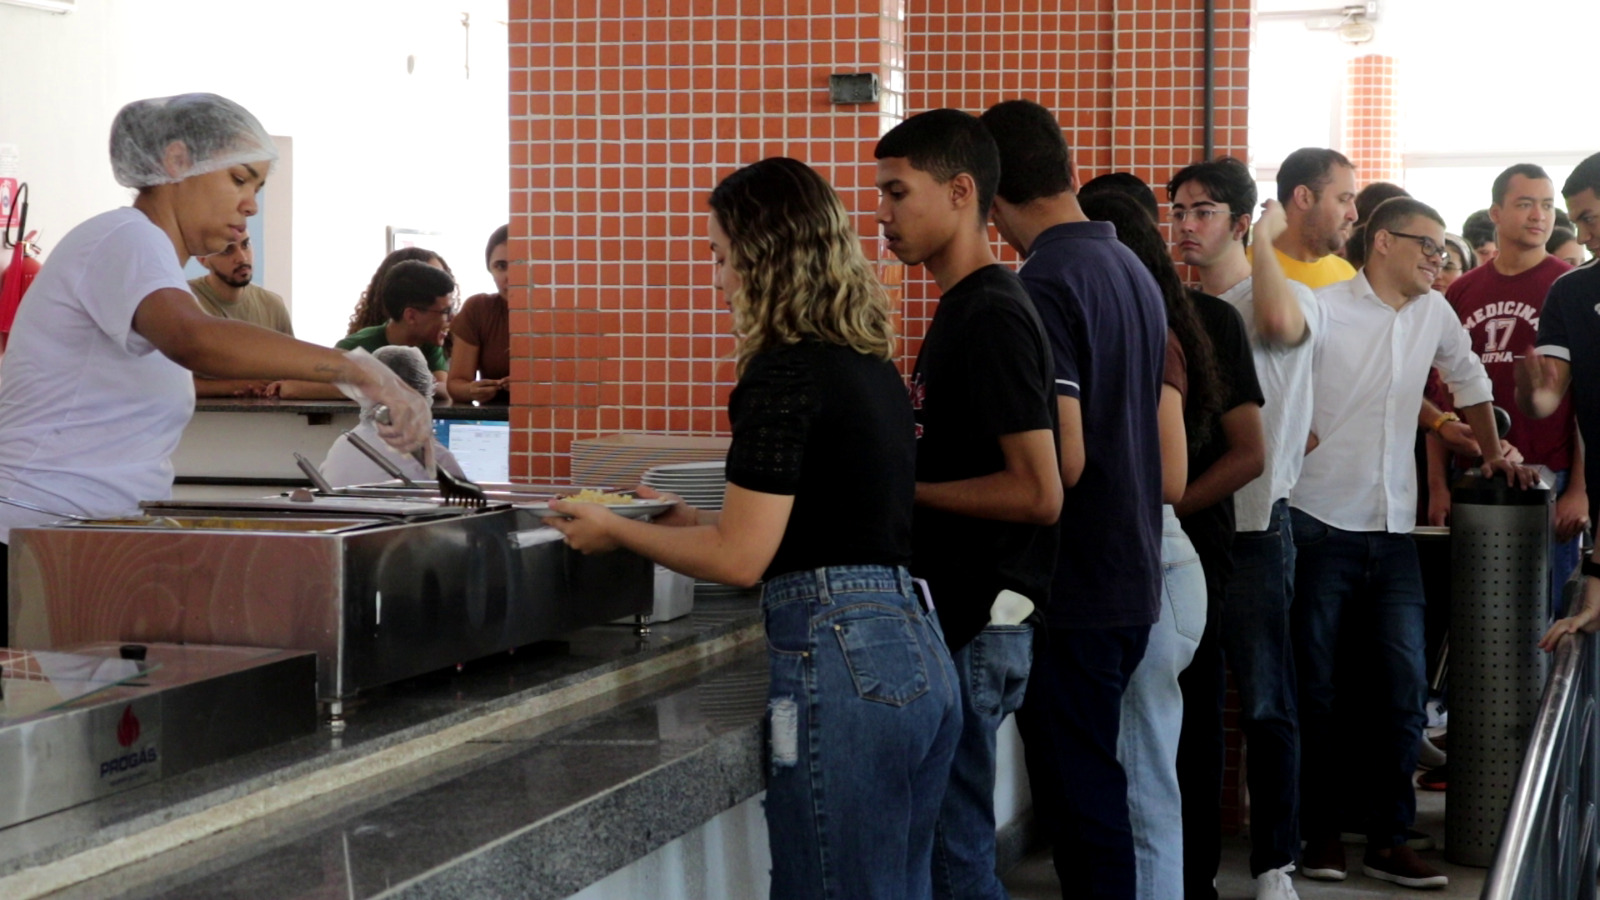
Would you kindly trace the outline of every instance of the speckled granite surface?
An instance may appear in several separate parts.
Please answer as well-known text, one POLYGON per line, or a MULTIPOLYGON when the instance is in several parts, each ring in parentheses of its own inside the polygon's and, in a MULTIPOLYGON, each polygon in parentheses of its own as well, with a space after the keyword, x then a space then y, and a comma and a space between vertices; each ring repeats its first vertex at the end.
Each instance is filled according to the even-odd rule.
POLYGON ((542 734, 519 734, 517 728, 475 744, 372 795, 331 799, 309 810, 289 811, 252 825, 248 834, 225 834, 83 884, 59 896, 145 898, 361 898, 566 897, 762 790, 761 744, 766 680, 766 656, 757 648, 690 681, 542 734))
MULTIPOLYGON (((612 673, 626 672, 659 657, 747 633, 760 622, 754 595, 700 597, 693 616, 656 626, 649 638, 637 639, 629 626, 586 628, 560 644, 543 645, 395 685, 367 695, 350 713, 348 729, 337 737, 326 727, 313 736, 0 831, 0 878, 77 854, 214 807, 519 706, 612 673)), ((149 879, 132 870, 151 868, 168 873, 241 852, 254 861, 298 844, 278 844, 279 850, 261 849, 270 836, 308 829, 301 839, 317 841, 315 821, 347 819, 351 808, 395 809, 396 820, 384 813, 380 832, 407 833, 399 824, 412 819, 440 847, 503 841, 538 820, 529 819, 494 837, 464 823, 478 821, 486 799, 536 798, 539 804, 515 803, 548 818, 586 798, 658 788, 662 782, 644 777, 662 765, 662 753, 687 758, 688 772, 726 752, 739 759, 738 741, 760 739, 724 725, 660 726, 656 737, 599 738, 594 735, 642 721, 670 722, 688 700, 629 701, 651 690, 683 691, 683 679, 703 669, 703 665, 617 689, 558 713, 435 754, 398 772, 363 781, 355 797, 328 795, 84 884, 82 896, 106 896, 149 879), (563 729, 602 728, 588 737, 554 738, 563 729), (703 745, 682 745, 686 726, 703 745), (260 831, 239 848, 225 846, 260 831), (436 811, 447 806, 457 811, 449 817, 436 811), (195 855, 193 860, 168 859, 178 854, 195 855), (602 727, 606 716, 621 716, 602 727)), ((336 829, 341 849, 377 833, 358 825, 336 829)), ((721 691, 725 695, 764 697, 764 666, 750 673, 762 686, 721 691)), ((756 728, 762 711, 759 702, 741 728, 756 728)), ((423 868, 395 880, 384 874, 384 888, 425 873, 423 868)), ((398 855, 407 860, 433 859, 429 854, 408 850, 398 855)), ((229 896, 208 891, 174 896, 229 896)), ((272 896, 305 896, 288 889, 272 896)), ((245 890, 236 896, 270 896, 245 890)), ((545 830, 541 841, 561 832, 545 830)), ((505 813, 489 817, 509 823, 505 813)))

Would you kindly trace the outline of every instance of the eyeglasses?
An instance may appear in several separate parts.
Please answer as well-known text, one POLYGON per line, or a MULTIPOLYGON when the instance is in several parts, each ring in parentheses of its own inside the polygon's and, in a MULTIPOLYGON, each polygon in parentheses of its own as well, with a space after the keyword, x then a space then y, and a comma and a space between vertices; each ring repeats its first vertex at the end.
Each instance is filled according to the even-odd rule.
POLYGON ((1176 209, 1171 211, 1171 218, 1174 223, 1182 224, 1191 217, 1199 224, 1206 224, 1217 216, 1228 215, 1228 210, 1209 207, 1191 209, 1176 209))
POLYGON ((1430 237, 1412 234, 1389 231, 1392 236, 1410 239, 1419 241, 1424 258, 1444 260, 1448 250, 1446 246, 1435 242, 1430 237))
POLYGON ((420 313, 427 314, 437 314, 449 318, 453 317, 456 312, 453 305, 442 307, 410 307, 420 313))

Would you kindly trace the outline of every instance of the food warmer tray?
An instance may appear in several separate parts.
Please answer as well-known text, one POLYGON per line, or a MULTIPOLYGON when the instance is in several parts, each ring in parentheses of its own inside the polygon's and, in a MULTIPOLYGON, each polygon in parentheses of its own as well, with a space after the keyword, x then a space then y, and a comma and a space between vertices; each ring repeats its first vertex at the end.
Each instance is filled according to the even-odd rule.
POLYGON ((360 691, 562 635, 578 628, 651 613, 655 570, 646 559, 625 550, 586 557, 566 546, 558 532, 527 511, 500 502, 478 511, 423 501, 336 503, 338 497, 320 497, 310 505, 281 498, 148 504, 145 512, 169 522, 60 523, 13 530, 10 548, 10 635, 17 648, 48 649, 97 641, 178 642, 291 648, 317 651, 319 698, 339 703, 360 691))

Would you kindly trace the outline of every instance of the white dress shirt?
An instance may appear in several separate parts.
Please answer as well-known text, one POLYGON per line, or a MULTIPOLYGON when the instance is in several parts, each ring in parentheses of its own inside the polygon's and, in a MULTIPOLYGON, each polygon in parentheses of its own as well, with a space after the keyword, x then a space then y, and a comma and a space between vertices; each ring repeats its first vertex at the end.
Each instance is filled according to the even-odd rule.
POLYGON ((1314 349, 1312 429, 1320 444, 1305 457, 1300 477, 1291 495, 1291 505, 1331 526, 1350 531, 1410 533, 1415 525, 1417 497, 1414 445, 1425 384, 1431 367, 1438 367, 1458 409, 1492 400, 1492 384, 1455 312, 1442 295, 1433 290, 1395 310, 1375 295, 1363 271, 1353 278, 1315 291, 1324 327, 1314 349))

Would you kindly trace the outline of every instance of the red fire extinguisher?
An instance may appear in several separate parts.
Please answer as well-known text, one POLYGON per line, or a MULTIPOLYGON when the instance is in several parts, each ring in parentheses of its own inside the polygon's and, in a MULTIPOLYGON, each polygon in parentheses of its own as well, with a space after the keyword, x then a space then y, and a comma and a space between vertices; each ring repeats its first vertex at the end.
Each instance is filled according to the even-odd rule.
POLYGON ((23 296, 42 266, 35 257, 39 250, 33 242, 38 232, 28 233, 26 228, 28 185, 24 182, 19 187, 0 236, 5 249, 11 251, 10 258, 0 270, 0 350, 4 347, 23 296))

